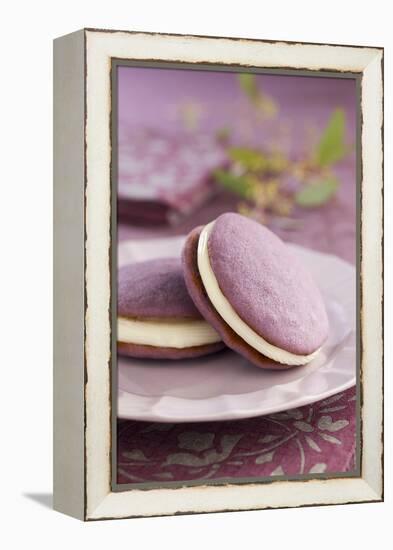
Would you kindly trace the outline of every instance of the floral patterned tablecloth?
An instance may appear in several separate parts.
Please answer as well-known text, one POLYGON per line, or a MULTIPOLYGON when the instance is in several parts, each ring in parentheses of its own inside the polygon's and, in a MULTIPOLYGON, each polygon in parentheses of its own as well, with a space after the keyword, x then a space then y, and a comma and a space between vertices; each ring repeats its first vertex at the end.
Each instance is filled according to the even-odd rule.
POLYGON ((356 400, 355 387, 314 404, 280 413, 245 420, 218 422, 170 424, 124 421, 118 422, 118 483, 133 483, 152 481, 176 481, 260 477, 268 476, 347 472, 353 470, 355 465, 356 400))

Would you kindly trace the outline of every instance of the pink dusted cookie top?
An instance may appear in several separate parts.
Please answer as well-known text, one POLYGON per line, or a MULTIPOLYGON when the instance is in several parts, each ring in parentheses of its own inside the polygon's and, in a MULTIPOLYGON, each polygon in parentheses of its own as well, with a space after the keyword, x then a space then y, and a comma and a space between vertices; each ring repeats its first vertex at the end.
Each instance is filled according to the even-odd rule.
POLYGON ((118 316, 126 317, 153 318, 189 318, 200 319, 201 315, 190 298, 185 285, 180 259, 176 258, 164 258, 151 260, 127 265, 119 269, 118 277, 118 316))
POLYGON ((270 230, 254 221, 235 213, 227 213, 217 217, 208 240, 208 251, 210 263, 221 291, 244 322, 271 344, 295 354, 304 355, 310 354, 323 344, 328 334, 328 321, 323 299, 311 275, 287 246, 270 230))

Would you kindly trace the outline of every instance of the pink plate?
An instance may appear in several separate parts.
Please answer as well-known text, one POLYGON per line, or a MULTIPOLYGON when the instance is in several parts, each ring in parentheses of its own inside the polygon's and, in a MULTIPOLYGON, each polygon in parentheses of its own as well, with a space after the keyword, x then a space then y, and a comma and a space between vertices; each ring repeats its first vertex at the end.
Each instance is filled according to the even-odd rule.
MULTIPOLYGON (((284 371, 268 371, 259 369, 237 354, 229 350, 198 359, 175 361, 161 361, 118 358, 118 417, 128 419, 161 422, 193 422, 236 419, 269 414, 312 403, 353 386, 356 380, 356 276, 354 267, 335 256, 324 254, 295 245, 290 245, 311 271, 322 292, 325 299, 331 329, 329 337, 317 358, 308 365, 284 371)), ((119 246, 119 265, 152 258, 179 255, 185 237, 175 237, 157 240, 124 241, 119 246)))

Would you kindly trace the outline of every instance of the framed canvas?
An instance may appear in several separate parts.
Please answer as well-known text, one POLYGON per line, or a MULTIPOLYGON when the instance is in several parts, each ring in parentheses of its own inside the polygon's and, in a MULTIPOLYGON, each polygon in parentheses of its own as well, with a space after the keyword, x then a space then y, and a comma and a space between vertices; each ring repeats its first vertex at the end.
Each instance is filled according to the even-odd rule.
POLYGON ((54 40, 54 509, 87 520, 382 501, 383 489, 383 48, 85 29, 54 40))

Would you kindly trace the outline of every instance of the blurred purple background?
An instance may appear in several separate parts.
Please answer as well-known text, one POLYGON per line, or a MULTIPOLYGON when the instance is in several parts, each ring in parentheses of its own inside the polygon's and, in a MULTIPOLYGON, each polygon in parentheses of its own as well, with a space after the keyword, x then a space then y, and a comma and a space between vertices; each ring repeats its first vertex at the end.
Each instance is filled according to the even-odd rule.
MULTIPOLYGON (((193 100, 201 106, 200 123, 201 129, 208 133, 213 133, 224 126, 233 125, 234 131, 238 128, 241 121, 234 118, 233 106, 239 107, 244 104, 244 97, 239 87, 235 73, 192 70, 177 70, 125 67, 119 67, 119 133, 130 127, 139 128, 149 127, 172 133, 178 132, 181 127, 177 113, 179 104, 188 100, 193 100)), ((280 106, 280 118, 288 121, 295 130, 298 126, 300 131, 308 124, 319 126, 325 124, 330 112, 339 104, 347 112, 348 136, 352 142, 355 138, 356 112, 355 96, 356 92, 356 84, 354 79, 317 77, 307 77, 272 75, 257 75, 257 79, 263 91, 275 99, 280 106)), ((297 140, 291 144, 295 148, 301 144, 297 140)), ((260 129, 264 134, 264 129, 262 125, 260 129)))
MULTIPOLYGON (((211 174, 215 161, 217 168, 223 164, 221 145, 216 141, 220 132, 228 132, 232 144, 281 151, 290 158, 297 159, 307 155, 335 109, 340 108, 344 111, 346 120, 345 137, 347 144, 354 146, 356 139, 356 83, 355 79, 306 76, 256 75, 258 87, 277 112, 274 116, 256 117, 254 108, 239 85, 238 76, 234 73, 192 70, 179 70, 151 68, 118 67, 119 192, 119 238, 144 238, 186 233, 195 226, 209 221, 224 211, 236 210, 240 198, 211 182, 211 174), (198 150, 202 142, 204 149, 198 150)), ((281 227, 271 218, 274 230, 284 239, 326 252, 334 253, 351 262, 355 262, 356 172, 356 157, 353 151, 333 168, 340 181, 340 186, 334 198, 322 206, 315 208, 295 208, 291 217, 297 222, 281 227)))

